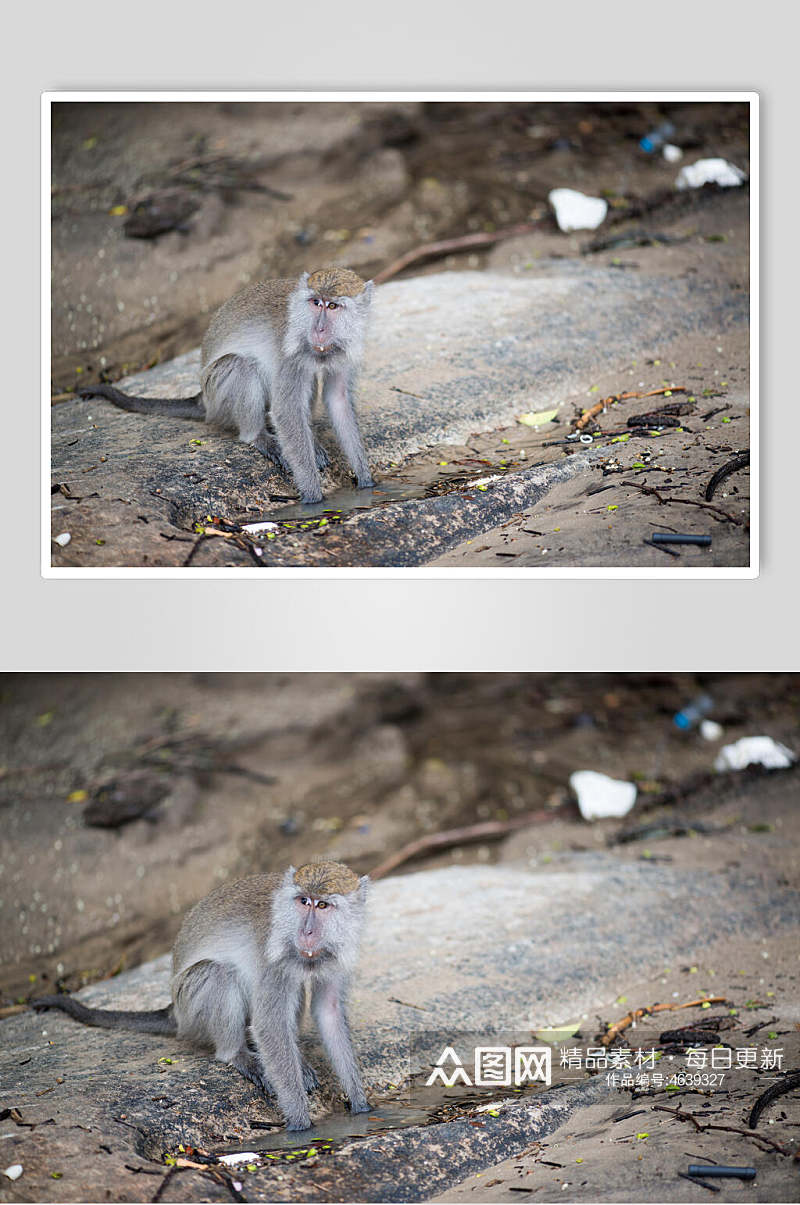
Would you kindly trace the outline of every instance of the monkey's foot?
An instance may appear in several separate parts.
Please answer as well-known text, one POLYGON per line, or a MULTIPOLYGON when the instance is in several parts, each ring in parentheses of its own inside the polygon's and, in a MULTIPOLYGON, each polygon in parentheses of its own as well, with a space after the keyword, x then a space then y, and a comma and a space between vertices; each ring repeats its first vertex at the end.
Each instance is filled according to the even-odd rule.
POLYGON ((234 1059, 230 1060, 230 1064, 257 1087, 266 1096, 274 1095, 272 1087, 263 1070, 257 1057, 248 1051, 243 1049, 234 1059))
POLYGON ((315 441, 315 457, 317 468, 321 471, 326 470, 330 464, 329 456, 324 448, 319 442, 315 441))
POLYGON ((363 1097, 349 1102, 349 1108, 351 1113, 362 1113, 370 1111, 371 1106, 364 1096, 363 1097))
POLYGON ((253 442, 253 446, 268 460, 276 466, 281 473, 290 480, 292 476, 290 468, 283 456, 277 438, 263 431, 253 442))
POLYGON ((287 1131, 301 1131, 310 1128, 311 1124, 310 1115, 307 1114, 303 1117, 299 1117, 291 1119, 287 1117, 286 1122, 286 1127, 287 1131))
POLYGON ((302 1076, 304 1089, 307 1093, 311 1093, 319 1087, 319 1080, 315 1071, 310 1065, 304 1062, 302 1066, 302 1076))
POLYGON ((363 489, 374 488, 376 483, 370 475, 366 477, 357 479, 357 489, 363 489))

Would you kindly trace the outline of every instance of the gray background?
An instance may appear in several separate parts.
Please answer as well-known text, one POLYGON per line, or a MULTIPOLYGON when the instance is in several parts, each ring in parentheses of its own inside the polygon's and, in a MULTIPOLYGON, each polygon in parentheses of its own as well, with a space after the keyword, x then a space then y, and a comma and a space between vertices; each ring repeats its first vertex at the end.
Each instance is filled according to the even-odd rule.
POLYGON ((4 72, 4 273, 6 440, 3 540, 6 566, 0 669, 282 669, 665 670, 797 668, 797 526, 791 490, 796 474, 796 301, 789 277, 796 240, 793 223, 798 203, 796 74, 786 20, 777 5, 708 7, 678 2, 658 11, 630 3, 522 7, 514 0, 483 4, 409 0, 396 10, 343 0, 324 29, 316 12, 227 1, 225 35, 215 28, 211 5, 177 8, 144 0, 131 11, 90 2, 17 13, 4 72), (39 130, 41 90, 86 89, 590 90, 757 89, 761 96, 761 577, 752 581, 725 581, 357 578, 225 580, 43 580, 40 576, 39 130))

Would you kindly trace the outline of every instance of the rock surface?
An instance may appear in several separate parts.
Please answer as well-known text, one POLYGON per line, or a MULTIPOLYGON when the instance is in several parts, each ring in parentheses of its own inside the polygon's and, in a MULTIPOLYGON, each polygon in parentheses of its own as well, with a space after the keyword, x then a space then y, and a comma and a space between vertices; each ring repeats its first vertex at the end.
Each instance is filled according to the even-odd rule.
MULTIPOLYGON (((366 447, 379 475, 417 451, 512 423, 519 412, 552 408, 566 395, 586 388, 599 371, 678 335, 697 330, 745 329, 749 308, 744 294, 716 289, 713 279, 623 272, 578 261, 539 261, 529 273, 475 272, 446 273, 386 284, 379 289, 358 401, 366 447)), ((271 516, 295 492, 253 449, 212 428, 190 422, 124 413, 100 398, 63 402, 52 410, 54 508, 52 534, 71 533, 67 546, 52 545, 54 566, 181 566, 195 524, 215 515, 238 525, 271 516)), ((199 356, 195 351, 122 383, 125 390, 156 396, 178 396, 196 393, 199 356)), ((353 549, 337 548, 325 559, 318 542, 284 563, 392 564, 393 544, 368 528, 363 534, 353 528, 353 549), (373 559, 357 560, 367 547, 373 559)), ((477 524, 447 511, 447 496, 433 500, 436 533, 417 533, 414 560, 400 556, 396 564, 421 563, 465 538, 477 524)), ((323 422, 321 437, 334 455, 324 488, 348 481, 348 472, 323 422)), ((253 559, 224 540, 215 540, 212 563, 252 565, 253 559)), ((486 509, 482 527, 497 523, 519 500, 486 509)), ((406 527, 413 531, 419 503, 403 502, 406 527)), ((276 549, 268 549, 263 564, 283 563, 276 549)))

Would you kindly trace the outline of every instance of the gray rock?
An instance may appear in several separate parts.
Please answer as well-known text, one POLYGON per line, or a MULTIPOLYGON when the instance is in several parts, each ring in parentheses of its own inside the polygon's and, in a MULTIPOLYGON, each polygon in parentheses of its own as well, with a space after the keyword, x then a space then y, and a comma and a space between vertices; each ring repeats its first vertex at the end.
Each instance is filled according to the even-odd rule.
MULTIPOLYGON (((445 273, 385 284, 379 290, 358 401, 366 445, 378 472, 418 451, 511 423, 523 411, 549 408, 636 349, 653 347, 690 330, 724 329, 747 321, 747 298, 708 281, 622 273, 576 261, 545 261, 528 275, 473 272, 445 273)), ((266 517, 295 492, 255 450, 204 424, 127 413, 98 398, 63 403, 53 408, 53 483, 67 487, 54 495, 54 532, 70 531, 72 538, 66 548, 53 547, 54 565, 182 565, 194 524, 212 514, 240 524, 266 517)), ((495 497, 495 507, 479 501, 474 513, 456 518, 447 498, 405 503, 386 523, 407 530, 397 551, 397 564, 419 564, 474 531, 492 525, 521 499, 495 497), (434 514, 434 520, 415 530, 417 515, 434 514)), ((198 389, 199 353, 193 352, 123 382, 123 389, 159 396, 190 395, 198 389)), ((363 526, 333 552, 339 563, 391 564, 392 543, 378 531, 363 526)), ((329 492, 350 477, 324 422, 321 435, 334 457, 324 487, 329 492)), ((247 554, 218 539, 210 556, 250 564, 247 554)), ((321 540, 304 561, 325 563, 321 540)), ((548 472, 537 485, 546 490, 555 478, 548 472)))

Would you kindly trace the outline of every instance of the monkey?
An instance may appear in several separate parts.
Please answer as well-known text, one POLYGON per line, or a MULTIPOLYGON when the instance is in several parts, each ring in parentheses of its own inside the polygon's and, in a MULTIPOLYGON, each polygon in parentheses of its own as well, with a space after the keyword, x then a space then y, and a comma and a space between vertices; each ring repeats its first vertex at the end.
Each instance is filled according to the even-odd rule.
POLYGON ((102 396, 129 411, 208 421, 234 430, 295 483, 304 504, 322 501, 320 472, 329 465, 328 455, 312 434, 311 413, 319 379, 322 383, 322 394, 335 434, 361 489, 374 487, 354 407, 354 384, 362 358, 365 329, 374 286, 349 269, 328 267, 290 279, 265 280, 239 292, 217 310, 203 339, 201 357, 201 391, 185 399, 136 398, 105 384, 78 389, 80 397, 102 396))
POLYGON ((231 1065, 265 1094, 274 1096, 289 1130, 304 1130, 311 1126, 307 1094, 318 1086, 317 1076, 299 1052, 297 1036, 309 991, 311 1011, 330 1062, 349 1101, 350 1111, 358 1113, 369 1109, 357 1060, 353 1051, 346 1008, 348 991, 357 956, 369 879, 336 862, 318 862, 290 868, 283 874, 254 875, 216 888, 189 911, 177 935, 172 956, 171 1005, 151 1011, 121 1011, 89 1008, 65 994, 41 997, 30 1002, 37 1011, 55 1007, 88 1025, 174 1035, 213 1049, 216 1059, 231 1065))

